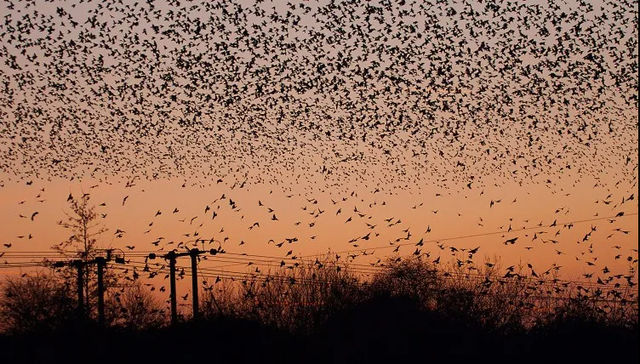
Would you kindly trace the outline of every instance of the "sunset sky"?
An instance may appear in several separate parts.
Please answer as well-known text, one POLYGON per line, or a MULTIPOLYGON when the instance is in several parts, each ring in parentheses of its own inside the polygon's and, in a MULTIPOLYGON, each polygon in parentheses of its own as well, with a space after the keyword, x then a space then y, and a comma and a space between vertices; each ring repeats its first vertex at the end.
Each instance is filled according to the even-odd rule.
POLYGON ((559 265, 561 278, 593 282, 633 271, 637 283, 638 207, 637 6, 618 1, 578 3, 455 1, 448 2, 262 1, 153 1, 104 5, 100 1, 4 2, 0 5, 0 202, 0 276, 21 274, 43 258, 58 259, 50 248, 71 234, 56 223, 71 211, 67 199, 88 193, 106 231, 99 239, 100 247, 122 249, 131 264, 144 264, 144 255, 189 247, 222 248, 228 253, 200 261, 202 269, 222 269, 235 274, 305 258, 313 259, 330 251, 364 272, 374 272, 380 259, 418 254, 446 265, 467 257, 466 251, 479 247, 474 259, 479 266, 498 261, 502 267, 532 265, 538 274, 559 265))

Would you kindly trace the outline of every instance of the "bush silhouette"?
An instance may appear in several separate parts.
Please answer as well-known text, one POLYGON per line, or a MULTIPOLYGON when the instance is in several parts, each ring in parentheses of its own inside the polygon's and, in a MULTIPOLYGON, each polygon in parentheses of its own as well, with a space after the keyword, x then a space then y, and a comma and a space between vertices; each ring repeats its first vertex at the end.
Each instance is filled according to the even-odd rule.
POLYGON ((517 273, 503 278, 494 272, 472 275, 453 270, 444 271, 418 257, 402 260, 392 259, 385 263, 386 269, 367 279, 352 273, 347 265, 328 257, 322 261, 302 262, 238 281, 223 281, 205 288, 201 300, 202 313, 200 321, 184 321, 175 326, 165 326, 164 314, 139 282, 122 286, 118 301, 109 300, 111 324, 102 328, 92 321, 79 322, 74 316, 75 302, 64 283, 42 274, 11 279, 2 286, 0 317, 9 328, 0 339, 0 361, 10 363, 44 362, 112 362, 114 357, 95 355, 117 348, 118 362, 178 362, 208 358, 217 363, 295 362, 324 363, 453 362, 479 361, 536 363, 543 362, 636 362, 638 358, 638 330, 637 301, 608 300, 578 293, 553 281, 548 288, 531 291, 541 284, 517 273))

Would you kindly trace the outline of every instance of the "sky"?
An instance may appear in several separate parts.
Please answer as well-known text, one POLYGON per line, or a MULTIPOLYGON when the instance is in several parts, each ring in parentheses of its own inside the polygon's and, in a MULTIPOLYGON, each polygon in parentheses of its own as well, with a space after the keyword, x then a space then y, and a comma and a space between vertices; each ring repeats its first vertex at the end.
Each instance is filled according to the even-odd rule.
POLYGON ((613 2, 362 2, 345 1, 241 2, 154 1, 104 5, 97 1, 3 2, 0 59, 0 204, 3 216, 0 220, 0 275, 23 274, 25 262, 56 258, 50 248, 70 235, 59 223, 70 210, 67 198, 88 195, 107 231, 98 238, 100 247, 121 249, 132 264, 144 264, 145 255, 190 247, 223 249, 228 253, 199 262, 214 275, 224 270, 236 274, 331 253, 364 273, 375 272, 388 257, 419 255, 451 265, 479 246, 473 258, 480 267, 489 262, 543 272, 559 266, 563 279, 593 281, 621 274, 637 277, 638 215, 637 3, 613 2))

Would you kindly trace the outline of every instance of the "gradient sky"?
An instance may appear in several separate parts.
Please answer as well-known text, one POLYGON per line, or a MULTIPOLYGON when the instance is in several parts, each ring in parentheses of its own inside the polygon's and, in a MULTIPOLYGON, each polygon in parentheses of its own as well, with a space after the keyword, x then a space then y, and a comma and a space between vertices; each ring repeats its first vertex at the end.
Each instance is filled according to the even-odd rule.
MULTIPOLYGON (((197 2, 160 2, 102 7, 99 2, 82 1, 29 6, 27 2, 3 2, 4 25, 0 26, 1 51, 0 132, 0 244, 0 261, 15 264, 37 259, 70 233, 56 224, 69 210, 66 197, 88 193, 108 231, 98 239, 103 248, 121 248, 134 263, 153 250, 166 251, 195 239, 216 240, 205 248, 222 246, 228 253, 249 255, 235 262, 217 257, 199 263, 204 267, 226 266, 230 271, 245 272, 252 256, 277 266, 281 259, 334 253, 357 256, 352 263, 369 265, 394 254, 411 255, 418 249, 430 259, 451 262, 466 256, 461 250, 479 247, 476 263, 499 260, 502 266, 532 264, 539 273, 560 264, 563 278, 585 281, 627 272, 637 266, 638 222, 637 10, 618 2, 569 3, 556 8, 537 2, 503 4, 498 8, 479 2, 426 5, 417 1, 389 7, 355 2, 301 1, 287 5, 282 2, 223 2, 209 9, 197 2), (515 245, 504 242, 517 237, 515 245)), ((20 274, 24 269, 5 266, 0 275, 20 274)))

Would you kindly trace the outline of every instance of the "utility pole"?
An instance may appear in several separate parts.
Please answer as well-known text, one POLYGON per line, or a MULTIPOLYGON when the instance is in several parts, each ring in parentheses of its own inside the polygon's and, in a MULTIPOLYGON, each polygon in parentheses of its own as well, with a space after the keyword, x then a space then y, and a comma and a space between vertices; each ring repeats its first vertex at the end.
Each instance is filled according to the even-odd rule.
POLYGON ((99 315, 98 320, 100 326, 103 326, 105 322, 104 303, 104 290, 103 273, 106 262, 106 259, 102 257, 97 257, 95 260, 97 264, 97 268, 98 272, 97 274, 98 286, 98 309, 99 315))
MULTIPOLYGON (((177 323, 177 312, 176 291, 175 272, 176 266, 175 268, 176 262, 176 253, 172 251, 165 256, 169 260, 170 268, 170 286, 171 316, 171 322, 174 327, 177 323)), ((152 259, 150 255, 151 260, 152 259)))
MULTIPOLYGON (((74 266, 77 268, 77 290, 78 302, 77 313, 79 317, 83 322, 85 318, 84 295, 84 267, 90 264, 97 264, 98 271, 97 275, 98 283, 98 312, 100 325, 103 325, 105 321, 104 304, 104 269, 107 262, 111 261, 113 249, 106 250, 106 257, 96 257, 95 259, 87 261, 79 260, 75 260, 68 262, 62 261, 54 262, 53 267, 74 266)), ((116 255, 114 262, 124 264, 124 253, 120 250, 119 254, 116 255)))
MULTIPOLYGON (((184 256, 191 256, 192 280, 193 316, 193 320, 199 320, 198 282, 197 269, 197 257, 208 252, 194 248, 185 253, 177 253, 174 251, 169 252, 162 257, 169 260, 170 274, 170 289, 171 325, 177 325, 177 304, 176 299, 177 295, 175 278, 176 264, 176 258, 184 256)), ((211 249, 208 254, 215 255, 219 252, 223 253, 223 249, 211 249)), ((155 253, 150 253, 147 259, 154 259, 157 257, 155 253)))
POLYGON ((197 266, 197 259, 200 252, 197 248, 190 250, 191 263, 192 271, 192 288, 193 310, 193 320, 197 321, 199 317, 198 289, 197 266))

